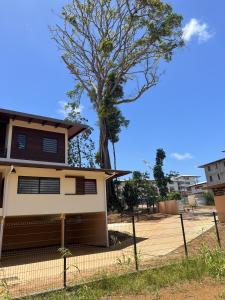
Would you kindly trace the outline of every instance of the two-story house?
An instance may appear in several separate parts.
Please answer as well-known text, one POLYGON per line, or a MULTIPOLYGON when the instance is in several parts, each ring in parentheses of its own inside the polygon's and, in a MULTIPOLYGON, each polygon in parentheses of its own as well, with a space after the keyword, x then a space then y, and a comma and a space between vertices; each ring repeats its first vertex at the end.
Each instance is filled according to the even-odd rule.
POLYGON ((204 168, 207 181, 207 188, 213 191, 216 208, 218 212, 218 216, 220 221, 225 222, 225 158, 223 158, 205 164, 200 166, 200 168, 204 168))
POLYGON ((87 126, 66 121, 12 111, 0 109, 0 239, 0 253, 6 249, 27 248, 63 244, 65 237, 65 223, 67 231, 67 242, 84 244, 108 246, 107 215, 106 190, 106 181, 113 177, 125 175, 130 172, 122 171, 72 167, 68 165, 68 141, 83 131, 87 126), (34 224, 39 224, 37 228, 34 224))

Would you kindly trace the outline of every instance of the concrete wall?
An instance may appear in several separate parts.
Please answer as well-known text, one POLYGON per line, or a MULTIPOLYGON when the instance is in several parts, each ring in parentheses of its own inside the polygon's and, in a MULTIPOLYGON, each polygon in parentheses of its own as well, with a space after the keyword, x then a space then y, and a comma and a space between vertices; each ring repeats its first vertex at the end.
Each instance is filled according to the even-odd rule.
POLYGON ((225 195, 221 195, 223 196, 214 196, 215 204, 218 215, 218 218, 220 222, 225 223, 225 195))
POLYGON ((158 203, 159 211, 160 213, 164 214, 168 214, 175 215, 179 213, 178 208, 178 201, 176 200, 169 200, 165 201, 162 201, 158 203))
POLYGON ((191 194, 193 195, 188 195, 188 201, 189 205, 193 206, 197 205, 201 206, 202 204, 203 206, 207 204, 207 202, 204 196, 204 194, 191 194))
POLYGON ((97 172, 75 171, 68 170, 59 171, 48 169, 34 168, 16 167, 16 173, 11 173, 8 178, 8 184, 6 192, 5 207, 5 216, 42 215, 68 213, 78 213, 99 212, 106 211, 105 182, 105 176, 104 172, 97 172), (56 195, 28 194, 17 194, 18 176, 56 177, 60 179, 60 194, 56 195), (89 195, 65 195, 68 194, 75 193, 75 179, 65 178, 65 175, 78 176, 83 176, 88 179, 97 179, 97 194, 89 195))

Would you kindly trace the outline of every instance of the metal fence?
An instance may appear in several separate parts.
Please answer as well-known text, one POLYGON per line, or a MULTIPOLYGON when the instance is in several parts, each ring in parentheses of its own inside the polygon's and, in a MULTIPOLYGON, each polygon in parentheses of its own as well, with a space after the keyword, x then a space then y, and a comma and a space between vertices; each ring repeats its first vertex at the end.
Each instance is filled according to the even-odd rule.
MULTIPOLYGON (((224 247, 225 235, 224 225, 218 222, 216 214, 214 212, 206 210, 192 210, 179 215, 169 216, 156 214, 150 215, 145 218, 141 215, 131 216, 127 215, 122 222, 119 218, 108 225, 109 239, 110 243, 109 247, 102 247, 85 244, 71 243, 67 243, 65 237, 65 247, 61 249, 60 245, 48 246, 4 251, 1 259, 0 278, 1 283, 0 288, 0 299, 2 294, 8 294, 12 297, 17 297, 49 291, 73 286, 95 280, 101 278, 106 274, 121 274, 164 265, 192 255, 197 252, 203 244, 211 248, 224 247)), ((82 237, 86 235, 90 237, 90 228, 87 233, 84 225, 84 229, 79 233, 82 237)), ((37 239, 40 239, 40 244, 43 245, 43 236, 46 236, 42 229, 42 234, 37 234, 37 239)), ((31 224, 33 228, 38 228, 39 224, 38 222, 31 224)), ((64 232, 64 236, 68 235, 67 229, 65 224, 64 232)), ((57 242, 58 230, 53 235, 57 242)), ((18 221, 16 224, 9 224, 11 226, 19 227, 18 221)), ((50 231, 50 226, 45 226, 50 231)), ((18 233, 18 228, 14 231, 18 233)))

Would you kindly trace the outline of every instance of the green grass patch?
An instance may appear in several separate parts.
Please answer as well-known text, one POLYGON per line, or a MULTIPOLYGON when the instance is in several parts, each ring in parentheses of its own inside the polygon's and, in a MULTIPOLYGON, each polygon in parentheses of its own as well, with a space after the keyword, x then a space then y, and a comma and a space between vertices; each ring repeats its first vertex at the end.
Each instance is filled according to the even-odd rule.
POLYGON ((219 279, 225 277, 225 252, 219 249, 215 250, 210 250, 204 246, 198 254, 198 255, 178 263, 174 263, 157 269, 151 269, 144 271, 131 274, 127 274, 122 276, 114 276, 104 275, 102 280, 94 282, 67 290, 46 294, 42 296, 31 297, 27 297, 26 300, 41 300, 45 299, 50 300, 73 299, 80 300, 92 300, 99 299, 104 296, 121 295, 130 295, 154 293, 162 288, 186 281, 194 280, 197 281, 209 276, 214 277, 219 279))

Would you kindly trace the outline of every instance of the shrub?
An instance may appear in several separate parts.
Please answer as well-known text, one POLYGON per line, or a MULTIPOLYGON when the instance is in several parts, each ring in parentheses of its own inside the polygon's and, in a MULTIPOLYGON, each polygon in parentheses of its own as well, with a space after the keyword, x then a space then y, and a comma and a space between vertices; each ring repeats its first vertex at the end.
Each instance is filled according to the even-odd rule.
POLYGON ((208 192, 206 192, 205 194, 204 192, 204 197, 206 200, 206 205, 214 205, 215 204, 214 201, 214 197, 212 193, 208 192))

